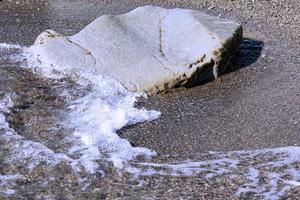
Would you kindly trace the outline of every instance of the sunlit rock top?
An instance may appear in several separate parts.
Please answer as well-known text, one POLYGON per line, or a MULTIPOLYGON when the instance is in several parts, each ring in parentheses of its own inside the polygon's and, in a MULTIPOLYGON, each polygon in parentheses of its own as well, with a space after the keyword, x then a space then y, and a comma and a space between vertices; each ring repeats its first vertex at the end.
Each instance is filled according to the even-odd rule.
POLYGON ((154 93, 165 91, 178 86, 193 86, 205 80, 218 77, 220 73, 226 66, 230 58, 234 53, 242 39, 242 29, 240 25, 232 21, 211 16, 195 10, 179 9, 168 9, 151 6, 137 8, 128 13, 121 15, 104 15, 98 18, 78 33, 72 36, 64 36, 52 30, 48 30, 39 35, 31 49, 38 63, 56 72, 75 74, 83 70, 88 70, 95 74, 99 74, 114 78, 130 91, 143 91, 154 93))

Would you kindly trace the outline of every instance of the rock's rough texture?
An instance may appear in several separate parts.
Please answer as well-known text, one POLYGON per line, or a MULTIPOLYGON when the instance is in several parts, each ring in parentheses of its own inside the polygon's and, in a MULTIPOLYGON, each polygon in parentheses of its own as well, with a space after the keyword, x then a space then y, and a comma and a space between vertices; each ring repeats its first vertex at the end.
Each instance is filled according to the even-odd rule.
POLYGON ((98 18, 77 34, 70 36, 63 36, 51 30, 44 31, 37 39, 35 43, 31 48, 38 62, 44 65, 52 66, 53 70, 69 73, 84 70, 90 70, 94 73, 112 77, 116 79, 130 91, 146 91, 152 93, 162 92, 178 86, 191 86, 213 77, 217 78, 219 74, 226 66, 229 59, 234 53, 242 39, 242 27, 235 22, 211 16, 195 10, 177 9, 168 9, 151 6, 145 6, 136 9, 126 14, 115 16, 105 15, 98 18))

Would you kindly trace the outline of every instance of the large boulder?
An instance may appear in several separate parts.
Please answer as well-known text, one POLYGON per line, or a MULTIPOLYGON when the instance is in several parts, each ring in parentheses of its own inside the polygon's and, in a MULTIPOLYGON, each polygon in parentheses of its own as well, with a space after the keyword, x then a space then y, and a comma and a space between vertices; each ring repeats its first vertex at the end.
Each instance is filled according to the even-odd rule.
POLYGON ((229 20, 211 16, 195 10, 179 9, 168 9, 151 6, 144 6, 122 15, 104 15, 98 18, 78 33, 72 36, 64 36, 51 30, 44 31, 36 40, 31 49, 36 59, 41 65, 50 66, 55 71, 70 73, 82 70, 89 70, 96 74, 112 77, 130 91, 143 91, 154 93, 165 91, 178 86, 190 86, 198 84, 206 79, 217 78, 222 70, 226 67, 229 60, 234 54, 242 39, 242 28, 239 24, 229 20))

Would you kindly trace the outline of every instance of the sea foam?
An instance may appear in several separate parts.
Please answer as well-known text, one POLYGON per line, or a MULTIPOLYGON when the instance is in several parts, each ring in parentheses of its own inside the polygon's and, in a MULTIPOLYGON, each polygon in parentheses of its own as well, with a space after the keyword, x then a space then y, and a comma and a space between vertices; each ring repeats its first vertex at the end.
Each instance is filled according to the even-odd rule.
MULTIPOLYGON (((116 168, 128 171, 138 176, 150 176, 156 174, 163 176, 200 176, 204 179, 211 180, 219 176, 225 176, 227 180, 237 181, 244 180, 237 188, 236 195, 241 196, 250 192, 258 194, 265 199, 278 199, 291 189, 300 185, 300 174, 299 167, 300 147, 287 147, 247 151, 215 152, 211 153, 212 158, 208 160, 189 160, 170 163, 136 162, 131 160, 138 156, 154 156, 155 152, 149 149, 141 147, 133 147, 130 142, 118 136, 117 131, 127 125, 156 119, 161 114, 156 111, 148 111, 142 108, 135 108, 135 101, 144 94, 133 93, 128 91, 116 81, 108 77, 100 76, 95 76, 93 72, 87 68, 76 71, 61 71, 53 70, 52 66, 40 65, 32 56, 30 48, 17 45, 0 44, 0 51, 4 49, 8 50, 17 49, 19 53, 9 57, 13 61, 18 62, 24 59, 28 60, 24 66, 43 76, 53 79, 68 77, 77 84, 80 88, 86 90, 83 94, 69 101, 66 117, 63 123, 74 132, 67 139, 73 141, 73 146, 66 153, 57 153, 40 143, 29 140, 20 135, 10 127, 6 120, 5 116, 13 105, 13 93, 7 93, 1 96, 0 103, 0 128, 1 132, 0 139, 6 143, 10 150, 10 155, 4 159, 11 164, 21 164, 31 170, 41 162, 45 162, 49 165, 55 165, 66 160, 76 172, 83 168, 90 173, 94 173, 99 170, 97 160, 105 160, 112 163, 116 168), (77 153, 81 156, 75 159, 68 156, 77 153), (265 179, 267 183, 260 183, 261 176, 265 179)), ((6 174, 0 176, 0 193, 8 195, 15 193, 9 180, 17 178, 22 175, 6 174)), ((70 94, 66 91, 62 96, 68 98, 70 94)))
MULTIPOLYGON (((98 159, 106 160, 112 162, 115 167, 121 169, 131 169, 127 162, 139 156, 151 157, 157 154, 153 150, 141 147, 133 147, 128 140, 121 138, 116 132, 123 127, 141 122, 154 120, 160 116, 160 112, 152 110, 148 111, 143 108, 136 108, 135 105, 139 97, 147 97, 143 93, 134 93, 127 90, 119 83, 111 78, 95 74, 91 67, 86 66, 86 68, 74 70, 54 69, 52 65, 45 63, 41 64, 33 55, 36 55, 36 48, 33 46, 23 51, 27 61, 26 67, 30 68, 41 75, 53 79, 68 78, 77 83, 77 86, 86 90, 85 94, 78 97, 68 103, 68 112, 64 125, 75 131, 73 133, 76 138, 80 138, 81 142, 75 142, 69 153, 77 153, 81 155, 80 161, 89 172, 95 172, 97 165, 94 161, 98 159)), ((68 96, 67 92, 65 95, 68 96)))

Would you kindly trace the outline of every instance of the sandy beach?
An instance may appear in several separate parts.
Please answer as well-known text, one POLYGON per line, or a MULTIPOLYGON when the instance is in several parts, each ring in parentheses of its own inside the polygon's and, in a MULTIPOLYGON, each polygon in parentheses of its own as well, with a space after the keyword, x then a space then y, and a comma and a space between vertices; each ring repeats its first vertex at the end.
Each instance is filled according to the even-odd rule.
MULTIPOLYGON (((0 1, 0 43, 19 44, 29 46, 43 30, 52 29, 66 35, 75 34, 95 19, 104 14, 121 14, 143 5, 155 5, 170 8, 176 7, 194 9, 216 16, 232 19, 242 24, 244 31, 244 40, 225 74, 218 80, 191 88, 178 89, 171 92, 143 98, 137 103, 137 107, 143 107, 161 112, 161 116, 153 121, 127 126, 117 131, 120 137, 129 140, 133 146, 154 150, 157 154, 151 161, 158 163, 172 163, 186 160, 203 161, 202 165, 211 165, 207 161, 220 159, 210 152, 222 152, 230 161, 240 157, 241 161, 235 170, 210 179, 204 179, 206 171, 194 176, 165 176, 156 174, 135 179, 130 178, 130 174, 116 175, 114 168, 108 164, 100 164, 106 172, 106 177, 99 174, 80 174, 86 187, 81 184, 78 178, 66 164, 62 163, 54 167, 48 167, 42 164, 32 172, 24 172, 25 178, 18 180, 12 187, 16 192, 11 195, 0 195, 0 199, 158 199, 266 199, 270 198, 299 199, 300 191, 299 185, 282 191, 279 180, 277 189, 284 192, 280 195, 273 191, 274 196, 258 189, 254 192, 246 192, 240 196, 237 192, 241 185, 248 185, 244 182, 245 170, 260 163, 264 168, 257 167, 260 176, 269 171, 267 163, 270 159, 276 159, 280 153, 267 158, 268 152, 253 158, 249 158, 251 150, 300 146, 300 14, 300 6, 297 0, 278 1, 274 0, 268 1, 245 0, 235 1, 214 0, 210 1, 170 1, 125 0, 119 1, 98 1, 94 0, 82 1, 37 0, 21 1, 0 1), (245 153, 233 153, 241 150, 245 153)), ((62 152, 66 144, 56 144, 71 131, 62 126, 53 129, 55 122, 61 120, 61 110, 65 109, 65 100, 57 95, 62 91, 59 85, 37 76, 27 69, 23 69, 7 61, 0 61, 0 92, 12 91, 16 94, 11 112, 6 115, 9 125, 25 138, 37 141, 47 140, 47 147, 56 152, 62 152)), ((0 175, 20 171, 23 175, 22 166, 8 167, 1 158, 9 155, 5 142, 0 140, 0 175)), ((299 160, 291 164, 299 175, 299 160)), ((231 168, 227 162, 224 169, 231 168)), ((72 89, 72 82, 67 85, 72 89)))

